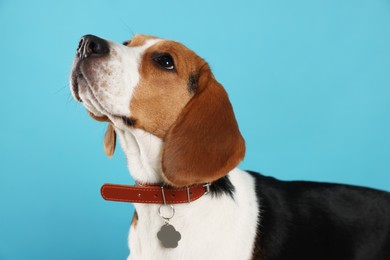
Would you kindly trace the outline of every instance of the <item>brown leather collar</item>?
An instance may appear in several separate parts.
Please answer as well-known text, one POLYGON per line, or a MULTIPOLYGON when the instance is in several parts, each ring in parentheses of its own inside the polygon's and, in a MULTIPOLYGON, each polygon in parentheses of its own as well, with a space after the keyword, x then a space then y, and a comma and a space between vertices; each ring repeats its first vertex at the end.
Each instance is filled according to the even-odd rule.
POLYGON ((163 204, 173 204, 188 203, 196 200, 206 194, 210 192, 210 183, 200 184, 186 187, 176 188, 167 186, 149 185, 141 185, 133 186, 113 184, 104 184, 101 188, 101 195, 105 200, 125 202, 140 203, 163 204))

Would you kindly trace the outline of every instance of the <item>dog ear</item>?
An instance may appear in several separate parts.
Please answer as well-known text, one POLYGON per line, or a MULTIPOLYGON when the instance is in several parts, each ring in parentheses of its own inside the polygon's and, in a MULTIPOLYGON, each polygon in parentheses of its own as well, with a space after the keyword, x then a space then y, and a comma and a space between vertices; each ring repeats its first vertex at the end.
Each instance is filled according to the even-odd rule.
POLYGON ((116 135, 115 130, 112 124, 110 123, 109 122, 104 138, 104 149, 107 156, 110 157, 114 154, 115 149, 116 145, 116 135))
POLYGON ((114 154, 115 149, 116 145, 116 135, 115 130, 110 120, 107 116, 103 116, 99 117, 88 111, 87 111, 90 116, 94 119, 100 122, 109 122, 104 138, 103 145, 104 143, 104 150, 107 156, 110 157, 114 154))
POLYGON ((167 182, 175 186, 182 186, 215 181, 224 176, 231 170, 238 165, 243 158, 245 153, 245 142, 239 130, 235 117, 232 106, 224 89, 215 79, 208 66, 200 71, 194 95, 184 108, 173 125, 170 128, 164 138, 164 146, 162 154, 162 169, 163 175, 167 182))

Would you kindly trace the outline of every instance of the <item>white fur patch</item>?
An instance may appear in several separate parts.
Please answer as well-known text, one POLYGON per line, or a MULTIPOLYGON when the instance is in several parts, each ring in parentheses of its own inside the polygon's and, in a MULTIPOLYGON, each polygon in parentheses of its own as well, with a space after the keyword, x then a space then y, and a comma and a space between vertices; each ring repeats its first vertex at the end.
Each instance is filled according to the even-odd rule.
POLYGON ((209 194, 190 204, 185 204, 175 205, 176 213, 170 222, 181 234, 182 238, 179 242, 178 248, 172 249, 167 249, 162 247, 156 235, 159 230, 164 223, 157 213, 159 205, 139 204, 135 204, 138 216, 137 226, 131 230, 129 235, 130 259, 159 259, 163 260, 174 259, 183 259, 190 260, 207 259, 224 260, 251 259, 256 232, 258 213, 258 207, 256 197, 254 190, 254 179, 249 174, 238 169, 234 169, 229 175, 236 190, 235 195, 235 200, 228 196, 224 196, 220 198, 214 198, 209 194))
POLYGON ((140 129, 132 128, 126 128, 123 130, 116 128, 115 132, 117 133, 121 145, 127 158, 128 167, 131 174, 134 179, 142 183, 160 183, 163 181, 161 175, 161 162, 160 164, 163 141, 161 139, 151 134, 140 129))

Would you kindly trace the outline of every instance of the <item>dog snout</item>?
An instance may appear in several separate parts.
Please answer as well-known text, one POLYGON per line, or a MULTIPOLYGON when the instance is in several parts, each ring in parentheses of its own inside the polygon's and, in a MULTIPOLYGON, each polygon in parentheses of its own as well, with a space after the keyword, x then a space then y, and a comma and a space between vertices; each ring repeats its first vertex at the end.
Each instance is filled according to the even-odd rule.
POLYGON ((80 39, 79 44, 77 50, 77 56, 81 59, 85 59, 91 56, 103 56, 109 53, 109 45, 107 41, 96 36, 92 35, 85 35, 80 39))

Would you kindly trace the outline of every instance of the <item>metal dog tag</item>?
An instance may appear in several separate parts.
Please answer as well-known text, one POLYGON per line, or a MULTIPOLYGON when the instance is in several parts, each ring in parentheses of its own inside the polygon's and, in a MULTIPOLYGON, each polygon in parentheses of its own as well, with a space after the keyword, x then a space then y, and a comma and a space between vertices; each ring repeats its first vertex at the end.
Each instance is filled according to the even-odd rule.
POLYGON ((157 234, 158 239, 161 241, 162 245, 166 248, 175 248, 178 246, 178 242, 181 238, 181 234, 177 231, 176 231, 174 227, 168 223, 166 223, 166 224, 162 226, 160 230, 157 234))

